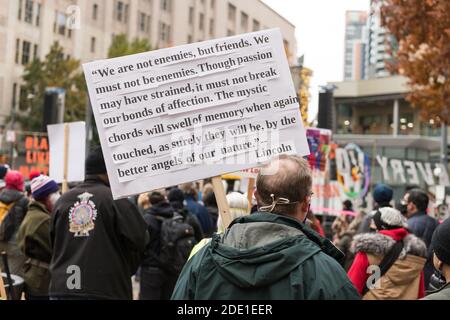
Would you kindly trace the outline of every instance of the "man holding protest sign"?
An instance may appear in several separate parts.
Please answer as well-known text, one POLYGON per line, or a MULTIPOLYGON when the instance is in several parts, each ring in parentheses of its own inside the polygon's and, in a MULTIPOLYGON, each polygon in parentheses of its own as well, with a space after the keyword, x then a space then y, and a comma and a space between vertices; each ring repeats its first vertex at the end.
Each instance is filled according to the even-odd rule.
POLYGON ((322 238, 304 224, 310 206, 312 182, 311 170, 307 161, 297 156, 282 156, 264 168, 258 176, 256 196, 260 213, 235 220, 223 235, 215 235, 210 243, 201 249, 186 265, 181 274, 171 299, 188 300, 240 299, 258 300, 285 299, 359 299, 359 295, 337 261, 343 258, 343 254, 333 246, 330 241, 322 238))
POLYGON ((138 210, 132 203, 126 200, 113 200, 106 171, 102 150, 98 147, 87 156, 85 167, 86 179, 82 184, 64 194, 57 203, 54 209, 50 229, 53 252, 50 268, 51 277, 50 294, 51 299, 117 299, 132 300, 131 278, 142 261, 148 238, 146 224, 138 210))
MULTIPOLYGON (((230 220, 224 190, 219 177, 224 174, 258 166, 281 154, 305 156, 309 151, 299 106, 284 48, 283 39, 279 29, 273 29, 112 59, 92 62, 83 65, 91 102, 105 159, 111 190, 115 200, 137 194, 212 177, 217 200, 224 225, 228 225, 230 220)), ((317 269, 325 275, 331 271, 338 272, 336 286, 330 285, 324 294, 318 286, 290 298, 352 297, 351 285, 340 277, 340 270, 334 270, 336 262, 321 252, 321 243, 314 233, 295 220, 267 214, 257 216, 253 222, 261 222, 269 227, 262 233, 278 237, 271 231, 271 226, 281 229, 288 227, 284 232, 302 258, 291 266, 302 268, 302 263, 312 255, 319 256, 318 260, 313 259, 307 273, 312 274, 317 269), (296 240, 306 245, 305 253, 301 245, 296 245, 296 240), (299 239, 293 237, 304 233, 309 235, 299 239), (318 262, 327 266, 314 266, 318 262), (314 241, 318 242, 319 246, 314 247, 314 241)), ((269 264, 268 269, 275 282, 280 279, 269 264)), ((178 289, 174 297, 191 298, 183 294, 183 289, 178 289)), ((205 234, 211 233, 212 228, 203 222, 205 234)), ((256 244, 264 243, 267 239, 255 237, 256 244)), ((210 222, 206 210, 202 210, 205 221, 210 222)), ((200 213, 194 209, 193 213, 200 219, 200 213)), ((258 295, 258 289, 248 295, 258 295)), ((304 204, 310 200, 297 199, 304 204)), ((242 276, 248 276, 244 267, 242 276)), ((304 205, 297 208, 303 213, 304 205)), ((187 284, 179 288, 187 288, 191 284, 187 284)))

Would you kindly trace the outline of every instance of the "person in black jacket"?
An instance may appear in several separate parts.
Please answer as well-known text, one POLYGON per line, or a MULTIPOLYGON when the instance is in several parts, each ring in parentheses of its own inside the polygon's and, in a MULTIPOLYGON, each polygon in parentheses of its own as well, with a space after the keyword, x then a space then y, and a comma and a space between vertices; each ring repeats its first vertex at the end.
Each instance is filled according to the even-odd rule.
POLYGON ((49 293, 52 300, 74 299, 76 300, 101 299, 129 300, 133 299, 131 278, 136 272, 144 257, 145 249, 149 239, 145 222, 135 205, 126 199, 118 200, 113 200, 102 152, 100 147, 96 147, 89 155, 86 160, 86 177, 84 182, 63 195, 57 202, 53 211, 50 229, 50 235, 53 251, 50 267, 51 281, 49 293))
POLYGON ((219 215, 218 204, 217 206, 216 198, 214 192, 210 192, 205 195, 204 194, 203 202, 207 210, 212 222, 214 227, 213 231, 217 233, 217 223, 219 215))
POLYGON ((172 188, 169 192, 167 197, 171 207, 176 211, 185 217, 190 225, 194 228, 195 236, 197 242, 201 241, 204 237, 204 232, 202 227, 198 219, 195 215, 191 213, 185 205, 185 198, 184 194, 182 190, 178 188, 172 188))
POLYGON ((428 288, 429 286, 430 279, 434 271, 432 257, 433 259, 433 249, 431 243, 433 234, 438 224, 437 220, 427 215, 427 210, 429 202, 428 195, 423 191, 419 189, 414 189, 407 192, 404 197, 404 201, 406 205, 407 212, 406 217, 409 231, 421 239, 426 243, 428 250, 427 262, 424 269, 425 287, 428 288))
MULTIPOLYGON (((160 192, 153 192, 149 198, 151 206, 144 211, 144 219, 147 224, 150 237, 150 241, 147 248, 148 254, 141 267, 140 290, 140 300, 169 300, 178 278, 178 274, 170 273, 161 266, 159 259, 162 244, 161 233, 161 227, 163 219, 169 219, 174 216, 175 210, 160 192)), ((186 217, 187 224, 191 224, 194 230, 196 241, 199 242, 203 236, 199 231, 200 227, 197 221, 192 221, 194 217, 185 211, 177 209, 176 211, 186 217)))
POLYGON ((168 219, 173 217, 174 213, 173 209, 160 192, 153 192, 149 198, 151 206, 144 210, 144 219, 147 224, 150 237, 150 241, 147 249, 149 252, 141 267, 140 290, 140 300, 167 300, 170 296, 177 279, 164 271, 160 266, 158 259, 161 246, 161 239, 160 239, 162 219, 168 219))

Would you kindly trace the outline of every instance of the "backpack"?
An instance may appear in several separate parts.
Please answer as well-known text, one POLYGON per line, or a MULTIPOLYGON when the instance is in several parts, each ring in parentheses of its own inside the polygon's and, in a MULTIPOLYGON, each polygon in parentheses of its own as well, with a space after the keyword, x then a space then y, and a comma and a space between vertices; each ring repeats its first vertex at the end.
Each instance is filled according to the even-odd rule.
POLYGON ((9 241, 10 236, 11 222, 11 215, 9 214, 10 210, 15 204, 15 202, 9 203, 11 204, 6 204, 0 201, 0 241, 9 241))
POLYGON ((167 218, 157 217, 161 222, 161 226, 160 241, 161 245, 159 259, 162 269, 172 274, 180 274, 196 242, 194 235, 194 229, 186 220, 184 216, 177 212, 175 212, 173 218, 167 218))

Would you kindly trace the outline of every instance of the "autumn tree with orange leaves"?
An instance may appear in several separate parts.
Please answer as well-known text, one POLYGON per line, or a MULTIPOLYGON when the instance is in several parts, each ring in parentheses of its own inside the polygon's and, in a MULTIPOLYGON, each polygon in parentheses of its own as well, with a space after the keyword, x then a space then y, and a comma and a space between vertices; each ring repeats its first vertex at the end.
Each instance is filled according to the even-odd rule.
POLYGON ((413 106, 421 109, 422 115, 428 119, 436 119, 438 122, 442 120, 449 124, 448 109, 450 105, 450 0, 379 0, 381 4, 381 17, 382 25, 397 39, 398 47, 390 49, 390 53, 395 52, 393 59, 388 65, 390 71, 398 73, 408 78, 411 91, 406 98, 413 106))

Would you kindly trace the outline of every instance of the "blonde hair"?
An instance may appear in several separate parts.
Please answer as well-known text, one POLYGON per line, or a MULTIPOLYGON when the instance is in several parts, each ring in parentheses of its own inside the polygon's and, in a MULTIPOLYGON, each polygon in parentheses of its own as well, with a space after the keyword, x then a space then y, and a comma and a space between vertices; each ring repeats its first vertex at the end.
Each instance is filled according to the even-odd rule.
POLYGON ((147 193, 142 193, 144 194, 140 194, 137 201, 139 207, 145 210, 145 209, 149 209, 147 208, 151 207, 149 196, 149 194, 147 193))
POLYGON ((209 193, 213 193, 214 191, 213 185, 210 183, 208 183, 204 185, 202 192, 202 196, 203 198, 209 193))

